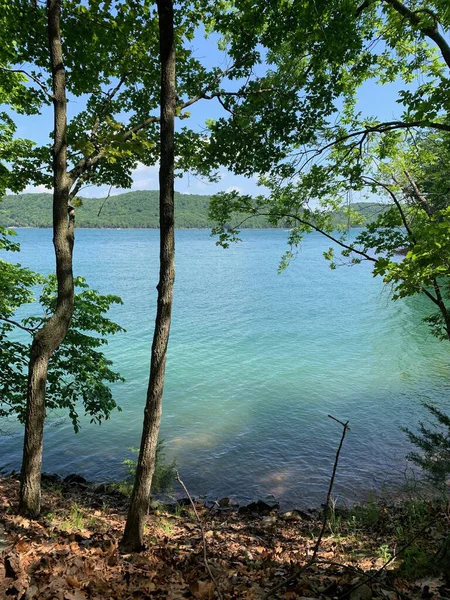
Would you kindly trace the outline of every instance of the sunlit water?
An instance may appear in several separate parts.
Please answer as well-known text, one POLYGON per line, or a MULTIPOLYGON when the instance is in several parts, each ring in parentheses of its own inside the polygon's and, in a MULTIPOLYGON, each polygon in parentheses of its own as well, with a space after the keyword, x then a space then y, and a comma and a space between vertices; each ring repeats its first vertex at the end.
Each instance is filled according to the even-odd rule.
MULTIPOLYGON (((342 428, 326 415, 350 421, 351 431, 346 438, 334 493, 349 502, 388 481, 402 481, 409 447, 401 426, 415 427, 424 414, 420 401, 446 401, 450 387, 450 344, 434 340, 420 320, 429 307, 426 301, 391 302, 389 291, 378 278, 373 278, 368 264, 330 270, 322 255, 330 244, 318 234, 309 234, 302 244, 298 257, 281 276, 276 269, 286 246, 286 232, 277 230, 243 231, 243 243, 224 250, 217 247, 207 231, 187 230, 177 232, 177 269, 174 310, 166 377, 162 431, 168 458, 175 457, 183 479, 193 493, 211 497, 233 495, 241 499, 261 497, 272 492, 287 505, 312 505, 323 501, 342 428)), ((115 396, 123 410, 100 427, 84 423, 79 435, 74 435, 69 420, 52 414, 45 432, 44 470, 64 474, 77 472, 93 480, 114 480, 124 475, 123 459, 130 455, 128 448, 139 444, 155 309, 158 268, 158 232, 154 230, 78 230, 75 251, 75 271, 101 292, 121 295, 125 305, 114 308, 113 317, 128 330, 112 339, 106 352, 127 382, 115 387, 115 396)), ((22 247, 21 264, 48 273, 53 267, 51 230, 17 230, 22 247)), ((20 467, 22 432, 11 420, 0 427, 11 434, 0 438, 0 467, 4 473, 20 467)))

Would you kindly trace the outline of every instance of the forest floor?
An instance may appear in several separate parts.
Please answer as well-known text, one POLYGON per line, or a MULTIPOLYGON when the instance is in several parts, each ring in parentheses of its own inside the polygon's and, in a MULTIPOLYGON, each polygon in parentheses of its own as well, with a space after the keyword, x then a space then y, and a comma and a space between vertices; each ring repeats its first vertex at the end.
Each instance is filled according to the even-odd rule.
POLYGON ((375 599, 394 600, 450 598, 450 555, 448 545, 450 506, 424 499, 405 499, 395 505, 378 501, 344 510, 331 510, 317 553, 311 561, 322 524, 320 512, 293 511, 285 514, 258 505, 244 512, 225 507, 214 506, 209 509, 197 505, 198 519, 191 504, 160 507, 149 515, 146 530, 147 550, 134 554, 120 554, 118 547, 126 516, 127 498, 116 492, 80 485, 47 485, 43 488, 41 517, 35 521, 16 516, 18 481, 13 477, 0 479, 0 599, 92 600, 183 599, 214 600, 280 598, 371 600, 375 599))

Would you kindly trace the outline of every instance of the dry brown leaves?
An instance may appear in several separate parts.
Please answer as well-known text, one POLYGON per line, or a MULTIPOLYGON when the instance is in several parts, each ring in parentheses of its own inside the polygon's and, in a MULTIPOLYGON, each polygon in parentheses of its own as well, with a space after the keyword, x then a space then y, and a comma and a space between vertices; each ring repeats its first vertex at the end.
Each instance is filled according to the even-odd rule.
MULTIPOLYGON (((120 555, 118 546, 125 519, 123 498, 117 504, 113 498, 95 497, 80 491, 55 493, 48 489, 43 492, 43 516, 35 522, 14 515, 18 484, 14 479, 2 479, 0 485, 0 598, 15 600, 96 600, 183 599, 212 600, 219 596, 204 564, 201 529, 188 507, 181 516, 165 513, 150 515, 147 527, 148 550, 140 554, 120 555)), ((269 518, 253 515, 239 515, 234 511, 211 513, 199 507, 204 523, 209 565, 224 599, 261 600, 271 587, 286 579, 311 557, 318 525, 315 521, 285 519, 276 515, 269 518)), ((408 581, 400 578, 395 560, 389 569, 376 574, 383 562, 380 557, 380 542, 390 543, 386 536, 375 534, 350 538, 327 534, 323 540, 317 562, 289 586, 276 594, 275 598, 295 599, 388 600, 439 600, 450 595, 440 577, 429 577, 408 581)))

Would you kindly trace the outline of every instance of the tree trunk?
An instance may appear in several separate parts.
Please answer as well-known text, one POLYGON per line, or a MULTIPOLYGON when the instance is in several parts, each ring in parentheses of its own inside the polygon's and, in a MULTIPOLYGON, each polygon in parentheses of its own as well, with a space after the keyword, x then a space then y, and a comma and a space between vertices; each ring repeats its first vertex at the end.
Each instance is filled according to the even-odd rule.
POLYGON ((67 173, 67 144, 66 135, 67 115, 66 107, 67 103, 65 75, 62 53, 60 29, 60 0, 47 0, 48 33, 53 89, 54 122, 53 169, 54 188, 53 197, 53 238, 56 260, 56 272, 58 285, 57 302, 55 312, 46 324, 36 333, 32 344, 28 374, 27 404, 19 508, 21 514, 34 517, 40 513, 40 488, 45 410, 45 393, 49 359, 63 340, 69 327, 73 311, 74 293, 72 266, 72 256, 74 237, 74 211, 69 206, 69 192, 72 183, 67 173))
POLYGON ((140 551, 144 546, 144 525, 149 505, 151 484, 155 466, 156 448, 161 418, 166 356, 170 330, 174 280, 175 276, 174 261, 175 246, 174 241, 174 123, 176 99, 175 88, 175 50, 172 0, 158 0, 161 73, 161 91, 160 170, 159 174, 160 186, 160 273, 158 288, 157 310, 151 356, 150 375, 144 417, 143 430, 135 480, 123 538, 120 547, 125 551, 140 551))

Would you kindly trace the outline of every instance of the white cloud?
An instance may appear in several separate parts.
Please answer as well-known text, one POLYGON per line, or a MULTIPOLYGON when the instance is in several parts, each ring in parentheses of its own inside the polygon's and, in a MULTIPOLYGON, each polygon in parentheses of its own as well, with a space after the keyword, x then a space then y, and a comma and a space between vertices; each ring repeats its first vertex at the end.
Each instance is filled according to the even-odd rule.
POLYGON ((242 193, 243 191, 243 189, 237 186, 230 186, 224 191, 227 193, 229 193, 235 191, 239 193, 242 193))
POLYGON ((53 191, 51 187, 47 187, 41 184, 42 185, 35 186, 29 185, 24 189, 23 193, 50 193, 53 191))
POLYGON ((148 178, 142 178, 134 180, 131 189, 135 190, 139 190, 148 188, 152 189, 154 188, 156 184, 156 180, 155 179, 151 177, 146 177, 148 178))

